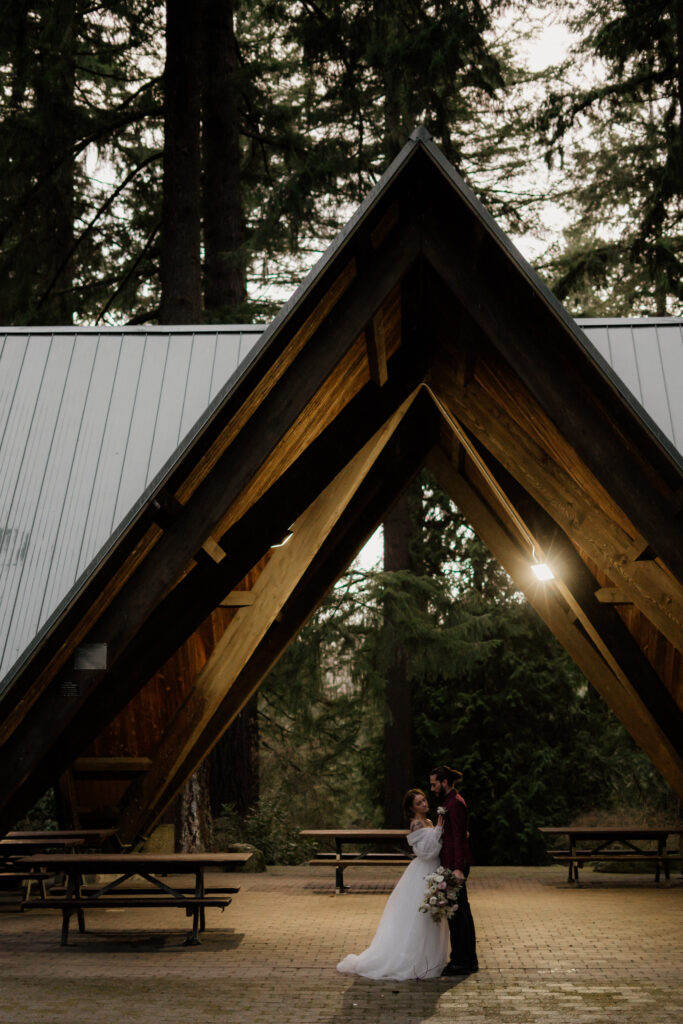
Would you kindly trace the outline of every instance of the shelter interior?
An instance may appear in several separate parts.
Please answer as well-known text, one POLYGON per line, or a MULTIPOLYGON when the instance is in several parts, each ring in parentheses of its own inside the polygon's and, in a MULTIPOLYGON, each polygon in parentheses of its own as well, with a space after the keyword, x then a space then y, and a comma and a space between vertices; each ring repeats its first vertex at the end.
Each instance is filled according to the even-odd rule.
POLYGON ((115 824, 126 843, 146 835, 420 468, 426 463, 497 559, 679 796, 683 797, 683 547, 680 543, 681 462, 629 398, 566 313, 506 239, 426 135, 418 131, 327 253, 262 337, 240 373, 174 463, 19 665, 0 695, 0 770, 7 783, 0 797, 0 835, 59 777, 73 824, 115 824), (549 562, 556 578, 540 583, 530 569, 534 561, 549 562))

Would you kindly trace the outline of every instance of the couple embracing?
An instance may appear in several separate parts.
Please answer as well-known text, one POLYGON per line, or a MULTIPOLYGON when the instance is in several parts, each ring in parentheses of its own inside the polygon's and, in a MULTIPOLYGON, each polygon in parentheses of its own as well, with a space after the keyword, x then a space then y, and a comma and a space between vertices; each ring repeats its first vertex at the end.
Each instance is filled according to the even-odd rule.
POLYGON ((425 794, 419 789, 410 789, 404 799, 404 811, 410 827, 407 840, 415 856, 390 895, 370 946, 359 955, 350 954, 336 966, 339 971, 376 979, 406 980, 470 974, 478 969, 475 930, 465 884, 472 861, 468 839, 468 811, 464 800, 455 787, 462 774, 446 766, 439 766, 430 773, 430 787, 441 806, 435 827, 427 816, 429 808, 425 794), (440 867, 451 871, 457 884, 457 910, 449 916, 444 913, 419 913, 425 895, 426 879, 440 867))

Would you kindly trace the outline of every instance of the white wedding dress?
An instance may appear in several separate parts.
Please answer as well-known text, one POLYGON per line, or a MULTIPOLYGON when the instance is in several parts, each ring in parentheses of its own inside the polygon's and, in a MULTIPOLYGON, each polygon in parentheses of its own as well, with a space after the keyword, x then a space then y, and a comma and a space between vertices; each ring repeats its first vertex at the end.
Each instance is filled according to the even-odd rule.
POLYGON ((337 970, 344 973, 354 973, 370 979, 406 980, 438 977, 449 959, 450 945, 448 925, 444 919, 435 922, 429 914, 418 912, 425 893, 425 876, 438 868, 443 830, 439 826, 433 828, 423 827, 408 834, 407 840, 416 856, 408 866, 390 895, 370 946, 359 955, 349 954, 337 966, 337 970))

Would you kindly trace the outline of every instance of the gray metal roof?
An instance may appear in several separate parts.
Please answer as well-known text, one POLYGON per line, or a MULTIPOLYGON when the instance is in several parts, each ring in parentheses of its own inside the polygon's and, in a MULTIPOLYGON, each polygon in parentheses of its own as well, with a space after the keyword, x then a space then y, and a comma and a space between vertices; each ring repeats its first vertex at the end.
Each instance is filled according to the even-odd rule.
POLYGON ((179 448, 255 345, 264 329, 258 326, 164 328, 12 328, 0 333, 0 681, 119 527, 139 505, 141 497, 179 448))
POLYGON ((647 318, 642 319, 581 319, 577 321, 590 341, 663 434, 683 455, 683 318, 647 318))
MULTIPOLYGON (((255 356, 264 327, 243 325, 226 327, 141 328, 12 328, 0 333, 0 682, 76 585, 138 509, 164 469, 176 459, 220 395, 255 356)), ((616 377, 636 411, 640 408, 680 453, 683 449, 683 320, 578 320, 578 324, 616 377)))

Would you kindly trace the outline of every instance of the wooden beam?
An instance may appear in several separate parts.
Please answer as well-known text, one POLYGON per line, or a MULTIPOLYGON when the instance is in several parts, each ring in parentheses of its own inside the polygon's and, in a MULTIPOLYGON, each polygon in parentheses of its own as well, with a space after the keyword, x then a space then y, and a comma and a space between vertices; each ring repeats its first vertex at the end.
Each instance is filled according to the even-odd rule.
POLYGON ((231 555, 218 565, 207 559, 197 564, 178 586, 169 592, 146 622, 138 626, 135 643, 106 673, 79 673, 81 695, 66 702, 60 696, 58 680, 32 705, 21 726, 14 729, 0 748, 0 775, 12 783, 0 790, 0 828, 8 828, 32 806, 50 784, 97 735, 238 583, 317 495, 418 385, 422 369, 399 352, 392 359, 392 373, 386 386, 379 391, 372 382, 364 388, 255 505, 221 539, 221 545, 231 555))
POLYGON ((680 531, 670 510, 681 483, 680 471, 669 456, 638 422, 612 384, 601 373, 556 314, 532 288, 497 241, 487 235, 478 221, 462 206, 450 216, 434 202, 434 211, 425 214, 424 254, 456 298, 483 329, 493 347, 520 378, 540 408, 556 426, 674 574, 683 581, 683 546, 680 542, 680 531))
POLYGON ((213 537, 210 536, 204 540, 201 546, 203 551, 215 562, 219 563, 226 557, 226 553, 213 537))
POLYGON ((540 616, 632 735, 637 735, 639 744, 675 791, 683 797, 683 758, 662 733, 651 714, 632 690, 626 688, 578 623, 569 620, 566 603, 549 584, 534 583, 529 569, 527 553, 497 519, 483 500, 463 477, 456 473, 446 455, 441 450, 435 450, 430 457, 429 464, 437 479, 468 519, 473 528, 486 544, 493 555, 510 575, 540 616))
MULTIPOLYGON (((422 394, 411 407, 344 509, 317 553, 246 663, 237 673, 231 685, 225 685, 223 698, 210 715, 206 715, 183 759, 178 759, 175 772, 148 802, 144 802, 132 790, 127 795, 125 807, 133 812, 124 831, 134 841, 137 834, 151 828, 180 788, 256 691, 262 680, 381 521, 388 508, 417 472, 436 436, 438 419, 431 405, 422 394)), ((222 667, 227 682, 236 669, 229 660, 222 667)))
MULTIPOLYGON (((555 588, 575 611, 583 628, 623 686, 634 694, 652 716, 660 732, 673 749, 683 753, 683 711, 649 661, 617 611, 596 600, 596 578, 562 530, 507 471, 494 462, 490 468, 545 553, 545 557, 556 570, 555 588)), ((633 734, 638 743, 640 736, 633 734)))
POLYGON ((152 762, 150 757, 105 756, 89 756, 77 758, 72 767, 73 775, 80 778, 102 779, 100 778, 130 779, 134 778, 150 769, 152 762))
POLYGON ((449 361, 441 355, 436 362, 432 379, 432 387, 441 401, 510 473, 579 547, 609 576, 671 642, 679 650, 683 650, 683 595, 679 582, 655 562, 633 561, 626 555, 632 538, 599 507, 585 490, 535 442, 503 408, 474 380, 463 390, 459 388, 449 361))
POLYGON ((381 310, 372 318, 365 332, 368 361, 371 379, 380 387, 384 385, 388 378, 386 347, 386 341, 381 310))
POLYGON ((237 612, 197 678, 193 688, 166 729, 152 769, 140 783, 131 789, 122 808, 119 830, 122 838, 140 833, 149 808, 159 806, 169 799, 169 780, 176 779, 179 771, 242 670, 249 661, 319 552, 329 534, 403 418, 413 400, 408 399, 292 526, 293 536, 287 544, 274 552, 252 588, 257 600, 250 609, 237 612))
POLYGON ((222 599, 220 603, 220 607, 242 607, 254 605, 255 595, 253 591, 239 590, 233 590, 222 599))
POLYGON ((632 602, 622 589, 614 587, 599 587, 595 592, 595 597, 598 602, 609 604, 631 604, 632 602))

